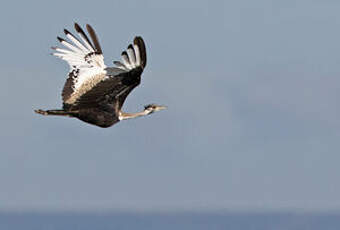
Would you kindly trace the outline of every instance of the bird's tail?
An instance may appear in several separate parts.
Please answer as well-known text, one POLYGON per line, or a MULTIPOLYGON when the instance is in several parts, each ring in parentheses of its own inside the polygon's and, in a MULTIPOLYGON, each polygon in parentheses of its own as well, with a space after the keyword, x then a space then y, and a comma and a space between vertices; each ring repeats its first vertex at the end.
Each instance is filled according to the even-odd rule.
POLYGON ((67 116, 72 117, 76 114, 73 112, 71 112, 63 110, 45 110, 37 109, 39 110, 34 110, 37 114, 46 115, 50 115, 63 116, 67 116))

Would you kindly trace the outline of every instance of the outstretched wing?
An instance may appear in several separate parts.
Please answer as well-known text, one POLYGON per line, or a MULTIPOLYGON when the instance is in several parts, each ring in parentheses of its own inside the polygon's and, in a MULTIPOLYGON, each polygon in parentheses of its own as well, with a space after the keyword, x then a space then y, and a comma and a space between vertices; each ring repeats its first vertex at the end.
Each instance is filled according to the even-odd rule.
POLYGON ((55 51, 54 55, 66 61, 70 67, 70 71, 62 92, 62 96, 64 104, 73 104, 78 100, 80 96, 84 94, 88 91, 95 85, 106 78, 106 67, 99 42, 94 30, 90 25, 86 25, 87 30, 93 42, 93 45, 85 33, 77 23, 75 23, 75 28, 81 40, 65 29, 64 32, 70 43, 63 38, 57 37, 59 41, 66 49, 56 47, 52 47, 55 51))
POLYGON ((122 107, 125 100, 132 90, 140 84, 140 76, 142 73, 145 67, 147 62, 146 47, 142 37, 138 36, 134 38, 134 43, 133 45, 129 45, 127 50, 122 52, 122 58, 124 65, 120 62, 114 62, 114 64, 118 67, 127 69, 129 65, 133 68, 130 70, 131 80, 128 84, 125 84, 126 86, 122 92, 121 90, 119 97, 117 97, 119 109, 122 107))
POLYGON ((120 110, 127 96, 134 88, 140 84, 140 77, 146 64, 146 51, 144 42, 141 37, 135 37, 134 43, 129 45, 126 51, 122 51, 122 61, 114 61, 116 67, 111 67, 105 68, 106 73, 106 77, 95 85, 88 91, 78 98, 72 107, 73 109, 84 108, 90 108, 109 105, 113 106, 115 110, 120 110))

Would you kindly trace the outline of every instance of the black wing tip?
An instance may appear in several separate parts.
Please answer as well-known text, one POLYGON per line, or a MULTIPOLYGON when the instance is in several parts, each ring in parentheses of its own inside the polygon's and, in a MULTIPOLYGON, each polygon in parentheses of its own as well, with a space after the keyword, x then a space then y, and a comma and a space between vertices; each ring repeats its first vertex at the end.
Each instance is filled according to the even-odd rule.
POLYGON ((92 32, 95 36, 96 35, 95 31, 91 25, 90 24, 86 24, 86 29, 90 35, 92 39, 93 39, 91 35, 92 32))
POLYGON ((136 43, 141 42, 144 44, 145 44, 143 38, 140 36, 135 36, 134 40, 134 44, 138 44, 136 43))
POLYGON ((82 30, 78 23, 75 22, 74 25, 75 30, 78 32, 82 30))
POLYGON ((65 35, 72 34, 66 29, 64 29, 64 31, 65 35))
POLYGON ((85 39, 88 44, 95 50, 95 48, 90 40, 84 31, 78 23, 75 23, 74 25, 75 29, 78 33, 79 34, 80 34, 83 39, 85 39))
POLYGON ((141 60, 141 64, 143 68, 145 68, 147 61, 146 48, 143 38, 140 36, 136 36, 134 39, 134 44, 137 45, 140 51, 141 60))
POLYGON ((64 39, 58 36, 57 38, 59 42, 61 42, 66 41, 64 39))
POLYGON ((86 28, 92 40, 96 51, 100 54, 102 54, 103 53, 98 39, 94 29, 88 24, 86 24, 86 28))
POLYGON ((124 55, 128 56, 127 52, 125 51, 124 51, 120 54, 123 56, 124 55))
POLYGON ((127 48, 128 49, 132 49, 133 51, 133 47, 132 44, 129 44, 127 48))
POLYGON ((88 30, 91 29, 89 30, 94 30, 92 26, 90 24, 86 24, 86 29, 88 30))

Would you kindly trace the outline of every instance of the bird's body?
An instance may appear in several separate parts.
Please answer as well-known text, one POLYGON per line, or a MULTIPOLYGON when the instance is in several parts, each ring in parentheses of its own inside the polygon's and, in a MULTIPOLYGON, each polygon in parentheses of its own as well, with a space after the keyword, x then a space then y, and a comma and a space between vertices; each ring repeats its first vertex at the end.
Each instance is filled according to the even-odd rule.
POLYGON ((93 44, 78 24, 75 24, 75 28, 81 39, 81 41, 68 31, 64 30, 66 36, 73 44, 59 37, 58 38, 61 44, 69 49, 64 49, 53 47, 55 51, 54 55, 68 62, 70 66, 70 71, 62 92, 63 106, 63 110, 36 110, 35 112, 44 115, 56 115, 74 117, 88 123, 102 127, 109 127, 121 120, 147 115, 155 111, 164 109, 166 107, 153 104, 145 106, 144 111, 132 114, 124 113, 121 109, 126 98, 133 89, 141 83, 141 75, 146 65, 146 51, 144 42, 141 37, 135 37, 134 42, 128 46, 127 50, 122 52, 122 62, 116 61, 114 63, 117 67, 107 67, 104 62, 102 51, 95 33, 91 26, 87 25, 86 28, 93 42, 93 44))

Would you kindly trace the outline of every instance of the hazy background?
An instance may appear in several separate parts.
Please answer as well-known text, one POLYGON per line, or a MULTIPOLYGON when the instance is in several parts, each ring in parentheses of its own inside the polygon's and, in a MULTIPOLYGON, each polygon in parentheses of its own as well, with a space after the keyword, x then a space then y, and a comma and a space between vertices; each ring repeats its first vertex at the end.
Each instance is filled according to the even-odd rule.
POLYGON ((184 210, 286 210, 325 211, 340 210, 340 142, 340 106, 338 100, 340 96, 340 2, 331 0, 271 1, 267 0, 223 1, 181 0, 163 1, 80 1, 76 3, 64 0, 54 1, 13 1, 2 2, 0 10, 1 39, 0 72, 1 77, 0 92, 0 211, 86 211, 125 210, 151 211, 184 210), (168 105, 168 110, 143 118, 122 122, 108 129, 97 128, 74 119, 40 116, 33 113, 33 109, 61 108, 61 92, 68 69, 67 64, 50 55, 50 46, 57 45, 56 35, 63 35, 63 28, 73 29, 74 21, 84 25, 89 22, 98 33, 107 65, 120 58, 120 53, 136 35, 142 35, 147 44, 148 62, 141 85, 128 98, 125 110, 134 112, 142 109, 144 104, 155 103, 168 105))

